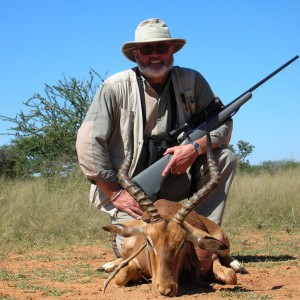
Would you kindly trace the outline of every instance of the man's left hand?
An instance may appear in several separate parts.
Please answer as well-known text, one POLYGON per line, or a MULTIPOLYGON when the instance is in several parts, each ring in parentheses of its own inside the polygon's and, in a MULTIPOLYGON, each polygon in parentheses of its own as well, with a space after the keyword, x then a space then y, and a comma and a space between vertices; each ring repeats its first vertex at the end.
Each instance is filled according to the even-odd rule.
POLYGON ((187 145, 181 145, 169 148, 165 151, 164 155, 171 154, 172 154, 172 157, 170 161, 164 170, 162 174, 163 177, 165 177, 169 174, 180 175, 186 172, 188 168, 192 165, 198 156, 198 154, 193 145, 189 144, 187 145))

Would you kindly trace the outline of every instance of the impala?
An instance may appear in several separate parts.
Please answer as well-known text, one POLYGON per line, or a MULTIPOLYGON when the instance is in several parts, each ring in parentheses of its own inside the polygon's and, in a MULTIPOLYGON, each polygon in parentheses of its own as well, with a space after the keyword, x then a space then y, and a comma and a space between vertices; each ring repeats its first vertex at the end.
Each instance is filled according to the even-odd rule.
POLYGON ((102 269, 108 272, 113 272, 104 284, 104 291, 109 283, 114 277, 117 286, 124 286, 130 282, 135 282, 144 279, 151 279, 154 295, 176 296, 179 291, 179 279, 185 279, 198 285, 203 285, 207 286, 209 282, 215 281, 227 284, 237 284, 236 272, 245 271, 237 260, 232 259, 229 255, 230 245, 228 238, 222 229, 216 224, 205 217, 198 214, 193 210, 195 206, 206 199, 216 188, 220 180, 220 175, 213 157, 210 135, 206 133, 208 148, 207 156, 210 175, 210 181, 190 198, 183 200, 182 204, 164 199, 157 200, 154 204, 143 191, 129 179, 128 173, 132 157, 131 145, 127 146, 126 157, 118 173, 119 184, 138 201, 144 212, 141 220, 134 220, 104 227, 104 230, 126 237, 122 246, 122 257, 112 262, 103 265, 102 269))

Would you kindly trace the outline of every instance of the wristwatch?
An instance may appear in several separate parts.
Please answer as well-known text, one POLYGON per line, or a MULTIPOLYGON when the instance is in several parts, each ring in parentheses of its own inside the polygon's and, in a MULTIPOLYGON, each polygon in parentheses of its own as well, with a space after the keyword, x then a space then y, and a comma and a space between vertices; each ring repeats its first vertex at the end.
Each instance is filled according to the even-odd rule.
POLYGON ((198 154, 199 155, 203 154, 202 153, 201 147, 198 143, 193 141, 192 144, 193 146, 196 150, 198 154))

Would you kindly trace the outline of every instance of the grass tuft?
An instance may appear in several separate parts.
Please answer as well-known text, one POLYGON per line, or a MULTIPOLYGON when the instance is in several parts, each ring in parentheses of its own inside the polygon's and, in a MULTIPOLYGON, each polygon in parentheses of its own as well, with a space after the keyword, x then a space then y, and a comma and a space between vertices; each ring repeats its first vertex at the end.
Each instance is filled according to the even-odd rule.
POLYGON ((231 188, 225 213, 223 227, 234 230, 249 229, 280 230, 289 233, 299 231, 300 227, 300 167, 282 170, 274 174, 269 173, 251 174, 243 174, 239 173, 235 177, 231 188))
POLYGON ((89 183, 83 178, 82 174, 78 173, 68 178, 57 178, 51 181, 42 178, 26 181, 10 181, 0 180, 0 246, 2 250, 22 252, 29 248, 61 247, 64 248, 72 244, 92 244, 96 241, 102 241, 107 244, 108 238, 108 234, 100 228, 109 222, 108 216, 91 206, 88 201, 89 183))

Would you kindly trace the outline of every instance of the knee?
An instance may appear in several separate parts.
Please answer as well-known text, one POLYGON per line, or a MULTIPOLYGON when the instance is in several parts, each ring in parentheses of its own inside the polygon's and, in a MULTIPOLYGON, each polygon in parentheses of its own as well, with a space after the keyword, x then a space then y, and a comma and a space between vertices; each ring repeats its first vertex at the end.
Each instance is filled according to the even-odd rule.
POLYGON ((236 161, 237 163, 236 155, 233 151, 228 148, 223 148, 221 151, 219 159, 219 164, 222 168, 227 170, 234 171, 236 167, 236 161))

